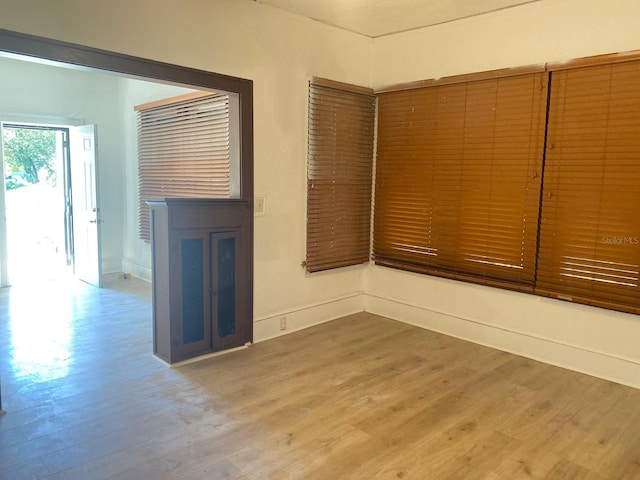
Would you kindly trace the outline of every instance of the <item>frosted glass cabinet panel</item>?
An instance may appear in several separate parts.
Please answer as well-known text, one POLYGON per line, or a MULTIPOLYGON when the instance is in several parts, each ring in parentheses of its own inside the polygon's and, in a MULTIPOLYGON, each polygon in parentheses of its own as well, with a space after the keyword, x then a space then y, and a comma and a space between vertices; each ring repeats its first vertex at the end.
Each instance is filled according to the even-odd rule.
POLYGON ((181 272, 182 294, 182 337, 183 343, 188 344, 205 341, 204 302, 204 272, 203 239, 183 239, 181 243, 181 272))
POLYGON ((212 237, 212 245, 214 252, 212 256, 215 262, 215 268, 211 269, 215 281, 214 288, 213 303, 217 327, 217 336, 223 341, 227 337, 236 333, 236 272, 237 268, 236 255, 236 250, 237 234, 214 234, 212 237))

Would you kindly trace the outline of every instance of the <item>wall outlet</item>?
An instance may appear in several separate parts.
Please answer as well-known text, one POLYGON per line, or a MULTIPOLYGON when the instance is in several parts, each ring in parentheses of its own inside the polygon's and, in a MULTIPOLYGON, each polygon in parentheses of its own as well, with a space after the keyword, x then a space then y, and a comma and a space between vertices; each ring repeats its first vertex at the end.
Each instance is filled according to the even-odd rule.
POLYGON ((286 316, 282 316, 284 317, 280 317, 280 330, 282 331, 286 330, 286 324, 287 320, 286 316))

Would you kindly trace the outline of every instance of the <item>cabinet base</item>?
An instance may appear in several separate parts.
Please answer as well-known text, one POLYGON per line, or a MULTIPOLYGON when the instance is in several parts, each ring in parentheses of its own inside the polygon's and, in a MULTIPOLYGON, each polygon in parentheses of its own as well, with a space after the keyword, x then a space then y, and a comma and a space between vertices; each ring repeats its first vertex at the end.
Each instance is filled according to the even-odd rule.
POLYGON ((249 342, 246 344, 241 346, 228 349, 199 356, 191 358, 181 361, 173 363, 168 363, 163 359, 155 355, 152 356, 159 362, 167 367, 172 368, 178 367, 208 359, 214 357, 237 351, 246 349, 252 344, 249 342))

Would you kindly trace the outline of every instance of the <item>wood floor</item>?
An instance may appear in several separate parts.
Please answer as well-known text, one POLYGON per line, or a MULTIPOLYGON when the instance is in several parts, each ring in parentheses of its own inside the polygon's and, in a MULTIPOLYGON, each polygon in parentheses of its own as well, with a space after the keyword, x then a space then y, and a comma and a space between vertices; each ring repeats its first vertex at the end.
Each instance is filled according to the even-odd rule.
POLYGON ((0 479, 320 479, 585 479, 640 479, 640 391, 416 328, 364 312, 257 345, 245 350, 174 369, 165 368, 151 356, 149 285, 136 280, 113 280, 102 291, 72 282, 59 282, 39 288, 0 290, 0 371, 5 414, 0 420, 0 479))

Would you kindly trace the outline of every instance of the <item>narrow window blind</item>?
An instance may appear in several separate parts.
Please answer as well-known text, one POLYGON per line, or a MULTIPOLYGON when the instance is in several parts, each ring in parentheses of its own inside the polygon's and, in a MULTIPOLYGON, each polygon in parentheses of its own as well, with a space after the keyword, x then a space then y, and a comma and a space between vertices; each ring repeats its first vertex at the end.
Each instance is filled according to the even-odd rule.
POLYGON ((374 228, 374 256, 375 264, 532 292, 534 282, 537 232, 547 93, 547 75, 543 73, 530 74, 384 93, 378 96, 378 128, 374 228))
POLYGON ((150 242, 150 223, 149 208, 145 201, 149 199, 174 198, 226 198, 230 196, 229 100, 226 94, 192 94, 136 107, 138 120, 139 228, 139 238, 150 242))
POLYGON ((373 147, 375 112, 375 97, 371 94, 346 90, 311 82, 309 88, 308 158, 307 163, 307 225, 306 271, 313 272, 367 262, 369 258, 373 147))
POLYGON ((542 212, 536 293, 629 312, 640 314, 640 61, 552 72, 552 78, 544 187, 542 198, 542 212))

